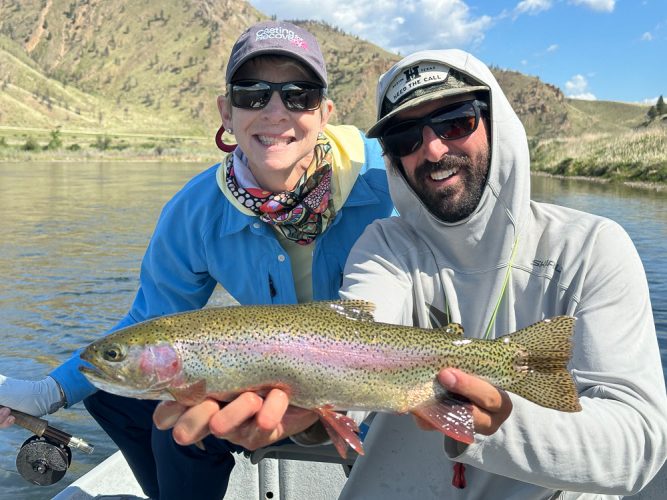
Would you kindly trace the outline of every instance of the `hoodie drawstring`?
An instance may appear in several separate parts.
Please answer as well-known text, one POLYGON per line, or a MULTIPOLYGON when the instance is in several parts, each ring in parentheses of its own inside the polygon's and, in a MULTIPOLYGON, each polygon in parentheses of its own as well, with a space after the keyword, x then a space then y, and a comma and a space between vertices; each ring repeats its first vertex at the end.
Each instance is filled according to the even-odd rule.
POLYGON ((465 467, 462 463, 456 462, 453 467, 454 473, 452 481, 452 485, 458 489, 462 489, 466 487, 465 471, 465 467))

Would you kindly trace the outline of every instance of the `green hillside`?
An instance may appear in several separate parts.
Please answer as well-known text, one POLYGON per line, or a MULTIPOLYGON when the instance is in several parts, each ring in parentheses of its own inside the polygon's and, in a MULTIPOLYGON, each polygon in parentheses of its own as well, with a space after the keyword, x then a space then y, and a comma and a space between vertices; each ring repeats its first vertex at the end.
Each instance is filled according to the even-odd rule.
POLYGON ((567 103, 572 109, 571 115, 573 120, 577 125, 577 129, 583 133, 590 132, 595 129, 599 132, 623 132, 638 127, 645 119, 648 108, 648 106, 644 105, 626 103, 609 101, 592 101, 573 99, 567 99, 567 103))
MULTIPOLYGON (((182 158, 218 155, 211 139, 220 122, 215 97, 224 91, 224 69, 231 46, 241 30, 267 17, 243 0, 165 0, 153 3, 147 0, 0 0, 0 160, 36 155, 51 143, 49 153, 40 153, 54 159, 81 155, 133 157, 167 154, 182 158)), ((649 107, 613 102, 568 100, 557 87, 515 71, 491 68, 525 126, 537 168, 574 174, 570 166, 580 160, 600 171, 598 161, 610 161, 594 151, 609 152, 617 138, 632 133, 633 157, 616 160, 634 170, 648 160, 651 171, 662 171, 660 155, 651 148, 665 139, 667 126, 640 127, 649 107)), ((328 65, 331 96, 337 106, 333 121, 351 123, 364 129, 374 122, 374 96, 377 79, 399 56, 323 23, 295 21, 313 32, 321 43, 328 65)))
MULTIPOLYGON (((108 2, 57 0, 3 2, 0 12, 0 33, 15 43, 2 43, 3 60, 9 59, 21 49, 23 61, 10 61, 2 74, 10 75, 14 97, 22 90, 30 94, 18 100, 31 107, 37 99, 49 103, 60 111, 38 109, 38 114, 65 126, 66 117, 80 111, 79 116, 69 116, 73 123, 106 130, 110 133, 151 131, 178 134, 208 134, 219 121, 215 98, 224 91, 224 68, 233 42, 243 28, 266 17, 245 2, 234 1, 176 0, 158 2, 119 0, 108 2), (43 74, 37 83, 27 83, 21 62, 43 74)), ((373 93, 379 73, 398 58, 375 46, 322 24, 304 23, 317 33, 331 69, 331 94, 338 104, 338 119, 368 127, 373 105, 367 98, 368 93, 373 93)), ((36 126, 45 122, 36 116, 22 120, 36 126)), ((7 125, 18 118, 1 117, 0 125, 7 125)))

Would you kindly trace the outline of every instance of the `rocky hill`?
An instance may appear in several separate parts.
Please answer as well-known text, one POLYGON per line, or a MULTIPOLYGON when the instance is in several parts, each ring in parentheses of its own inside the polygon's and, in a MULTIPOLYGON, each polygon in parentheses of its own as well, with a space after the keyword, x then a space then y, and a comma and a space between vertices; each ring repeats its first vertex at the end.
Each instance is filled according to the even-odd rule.
MULTIPOLYGON (((179 140, 210 138, 220 123, 215 97, 224 91, 224 70, 230 49, 238 34, 249 25, 267 17, 243 0, 113 0, 0 0, 0 148, 8 135, 47 134, 55 129, 81 136, 166 137, 179 140)), ((617 134, 631 130, 644 122, 648 107, 620 103, 575 101, 566 98, 557 87, 518 72, 491 68, 523 121, 532 145, 558 137, 578 137, 583 133, 617 134)), ((330 94, 336 104, 334 121, 351 123, 366 129, 374 120, 374 96, 377 79, 399 56, 326 24, 296 20, 315 34, 322 45, 330 76, 330 94)))
MULTIPOLYGON (((203 134, 219 123, 215 99, 224 89, 224 68, 233 42, 243 29, 265 17, 248 3, 236 0, 171 0, 156 2, 145 0, 0 0, 0 81, 2 110, 0 125, 43 126, 47 124, 80 125, 133 132, 150 130, 178 134, 203 134), (26 107, 32 109, 29 113, 17 111, 26 107)), ((372 119, 372 101, 367 97, 373 94, 377 78, 397 57, 376 46, 323 24, 303 23, 315 32, 321 41, 331 72, 331 94, 337 103, 339 120, 367 126, 372 119)))

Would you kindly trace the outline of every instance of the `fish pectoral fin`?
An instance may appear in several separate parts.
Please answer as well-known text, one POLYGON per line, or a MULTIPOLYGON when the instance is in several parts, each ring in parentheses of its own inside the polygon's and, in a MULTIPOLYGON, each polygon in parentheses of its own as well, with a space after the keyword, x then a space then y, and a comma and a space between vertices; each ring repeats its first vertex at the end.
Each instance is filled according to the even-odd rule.
POLYGON ((206 397, 206 381, 202 379, 192 384, 178 387, 173 387, 166 389, 174 398, 177 402, 186 406, 193 406, 203 401, 206 397))
POLYGON ((410 412, 428 422, 441 432, 455 440, 471 445, 474 441, 474 429, 471 403, 447 397, 439 399, 434 399, 410 411, 410 412))
POLYGON ((359 428, 355 421, 346 415, 334 411, 329 407, 323 407, 312 410, 318 414, 322 423, 330 437, 334 446, 342 458, 347 458, 347 447, 348 445, 360 455, 364 454, 363 447, 358 435, 359 428))

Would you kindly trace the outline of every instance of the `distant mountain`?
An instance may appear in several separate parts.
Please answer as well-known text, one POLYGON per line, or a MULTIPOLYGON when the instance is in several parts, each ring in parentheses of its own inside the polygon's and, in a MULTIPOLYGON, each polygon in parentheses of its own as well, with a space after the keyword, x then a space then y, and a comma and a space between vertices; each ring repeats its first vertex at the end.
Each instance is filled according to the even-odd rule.
MULTIPOLYGON (((243 0, 113 0, 0 0, 0 130, 51 130, 58 126, 65 130, 91 134, 210 137, 220 124, 215 97, 224 92, 224 70, 232 44, 244 28, 267 17, 243 0)), ((632 130, 644 121, 648 107, 614 102, 580 101, 566 98, 557 87, 514 71, 491 68, 523 122, 533 146, 556 137, 578 137, 582 134, 619 134, 632 130)), ((364 130, 374 122, 374 96, 377 78, 400 57, 373 44, 323 23, 304 21, 292 21, 312 31, 321 43, 328 65, 331 96, 337 106, 333 121, 356 124, 364 130)))
MULTIPOLYGON (((168 0, 159 2, 118 0, 112 2, 97 0, 0 0, 0 102, 2 106, 0 125, 46 126, 54 124, 131 132, 151 131, 179 134, 204 134, 220 124, 215 97, 224 91, 224 70, 232 44, 243 29, 265 17, 248 3, 236 0, 168 0)), ((304 22, 305 26, 316 33, 323 47, 330 71, 331 95, 337 105, 337 119, 364 127, 371 124, 374 104, 371 98, 379 74, 398 58, 376 46, 324 24, 304 22)))

